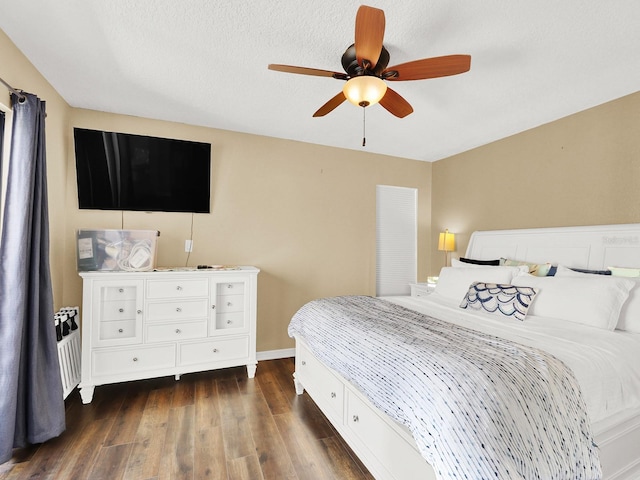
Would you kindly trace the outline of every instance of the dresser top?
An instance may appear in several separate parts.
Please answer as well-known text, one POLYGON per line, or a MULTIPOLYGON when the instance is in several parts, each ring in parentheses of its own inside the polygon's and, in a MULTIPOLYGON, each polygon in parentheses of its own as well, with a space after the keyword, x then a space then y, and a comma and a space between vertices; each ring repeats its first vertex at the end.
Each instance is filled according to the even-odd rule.
POLYGON ((158 267, 152 270, 146 271, 128 271, 118 270, 110 271, 106 270, 92 271, 86 271, 78 272, 81 277, 86 277, 112 275, 143 275, 147 276, 151 275, 176 274, 196 275, 211 274, 227 274, 231 275, 241 273, 253 273, 257 274, 260 270, 253 266, 213 266, 210 268, 184 267, 158 267))

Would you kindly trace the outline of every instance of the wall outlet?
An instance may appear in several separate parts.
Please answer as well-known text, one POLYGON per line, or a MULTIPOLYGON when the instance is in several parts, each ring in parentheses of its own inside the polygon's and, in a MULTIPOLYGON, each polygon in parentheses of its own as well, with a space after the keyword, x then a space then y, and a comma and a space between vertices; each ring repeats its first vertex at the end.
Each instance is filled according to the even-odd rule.
POLYGON ((185 252, 189 253, 192 252, 193 248, 193 241, 189 239, 185 240, 185 252))

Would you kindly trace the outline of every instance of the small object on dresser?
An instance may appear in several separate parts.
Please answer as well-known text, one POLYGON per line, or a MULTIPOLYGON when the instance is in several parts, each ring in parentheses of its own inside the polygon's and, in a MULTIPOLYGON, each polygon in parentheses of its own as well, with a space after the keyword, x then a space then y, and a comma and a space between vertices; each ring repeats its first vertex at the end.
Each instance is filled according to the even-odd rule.
POLYGON ((77 272, 94 271, 148 271, 154 269, 156 259, 157 239, 160 231, 152 230, 118 230, 114 229, 92 230, 78 229, 77 234, 77 272))

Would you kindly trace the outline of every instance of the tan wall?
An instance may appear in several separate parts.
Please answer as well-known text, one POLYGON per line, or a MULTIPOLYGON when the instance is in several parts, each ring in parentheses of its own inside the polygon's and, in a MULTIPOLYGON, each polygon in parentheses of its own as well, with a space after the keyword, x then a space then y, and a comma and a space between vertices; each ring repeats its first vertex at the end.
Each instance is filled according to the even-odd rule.
MULTIPOLYGON (((81 211, 77 209, 71 126, 100 128, 205 141, 213 143, 212 214, 194 216, 194 250, 188 263, 245 263, 260 266, 258 350, 271 350, 293 346, 285 331, 290 315, 305 301, 322 295, 375 292, 375 184, 419 187, 419 279, 438 272, 444 256, 434 248, 437 233, 445 228, 458 234, 456 257, 464 253, 470 233, 477 230, 550 226, 640 222, 640 92, 433 164, 217 130, 88 111, 71 109, 2 32, 0 32, 0 75, 13 86, 35 93, 47 101, 47 145, 53 285, 56 306, 81 303, 80 280, 75 271, 75 228, 139 228, 161 230, 158 259, 160 265, 185 265, 184 241, 190 233, 191 216, 187 214, 81 211)), ((9 104, 8 93, 0 88, 0 103, 9 104)))
MULTIPOLYGON (((471 233, 476 230, 483 230, 601 224, 640 223, 640 92, 485 146, 433 163, 432 215, 432 240, 444 227, 457 234, 457 250, 452 257, 463 256, 471 233)), ((443 253, 432 249, 432 274, 437 274, 444 261, 443 253)))
MULTIPOLYGON (((5 35, 0 30, 0 76, 14 86, 37 94, 47 102, 46 128, 51 238, 51 260, 55 307, 81 304, 81 282, 75 267, 75 230, 81 228, 160 229, 158 264, 164 266, 185 266, 184 240, 190 237, 191 215, 182 213, 159 213, 80 211, 77 207, 72 127, 76 126, 212 142, 212 214, 194 214, 194 250, 189 259, 188 265, 221 263, 255 265, 262 269, 259 279, 258 310, 258 351, 293 347, 285 329, 293 313, 306 301, 321 296, 344 294, 375 294, 375 185, 382 184, 419 188, 419 276, 426 278, 429 247, 431 164, 403 159, 218 130, 70 108, 5 35)), ((8 93, 0 88, 0 102, 9 105, 8 93)))
MULTIPOLYGON (((66 195, 65 186, 67 174, 68 155, 66 138, 68 134, 69 117, 71 109, 68 105, 0 29, 0 76, 14 88, 35 94, 46 103, 46 124, 47 166, 49 209, 51 269, 55 308, 62 306, 65 286, 63 269, 65 246, 66 218, 64 210, 58 206, 64 205, 66 195)), ((0 84, 0 102, 10 107, 9 92, 0 84)))
MULTIPOLYGON (((317 297, 346 294, 375 294, 375 188, 378 183, 419 188, 419 235, 420 263, 419 276, 426 277, 429 246, 431 164, 422 162, 219 130, 76 109, 72 113, 72 126, 212 142, 212 214, 194 214, 194 247, 188 261, 189 267, 201 264, 253 264, 262 270, 258 278, 258 352, 293 347, 286 330, 291 316, 305 302, 317 297)), ((74 231, 79 228, 114 228, 159 230, 158 266, 185 266, 184 240, 190 237, 191 214, 171 213, 112 212, 91 210, 78 210, 74 156, 71 148, 67 159, 66 200, 67 222, 66 238, 68 247, 65 260, 65 302, 76 304, 80 302, 81 284, 75 270, 74 231)))

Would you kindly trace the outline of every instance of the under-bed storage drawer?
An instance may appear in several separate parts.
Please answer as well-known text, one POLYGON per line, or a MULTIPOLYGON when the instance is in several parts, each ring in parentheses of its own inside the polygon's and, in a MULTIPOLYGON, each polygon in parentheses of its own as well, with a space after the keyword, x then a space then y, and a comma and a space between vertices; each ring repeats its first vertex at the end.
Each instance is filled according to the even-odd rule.
POLYGON ((383 480, 401 480, 417 478, 428 480, 436 480, 435 471, 420 454, 409 430, 396 422, 374 407, 369 400, 347 381, 317 359, 302 340, 296 337, 296 366, 295 370, 296 392, 300 395, 305 389, 328 419, 370 471, 374 477, 383 480))
POLYGON ((399 425, 392 425, 375 411, 356 394, 347 390, 347 414, 346 419, 347 427, 355 433, 370 451, 373 457, 377 458, 381 464, 386 466, 392 478, 403 479, 415 478, 415 474, 424 470, 426 461, 420 454, 417 449, 407 448, 397 448, 402 442, 398 438, 411 436, 406 432, 402 431, 399 425))
POLYGON ((342 420, 344 409, 344 388, 342 382, 322 365, 306 348, 301 348, 298 353, 299 358, 296 359, 296 380, 301 382, 305 389, 309 391, 316 403, 320 404, 321 408, 329 408, 335 414, 338 419, 342 420))

